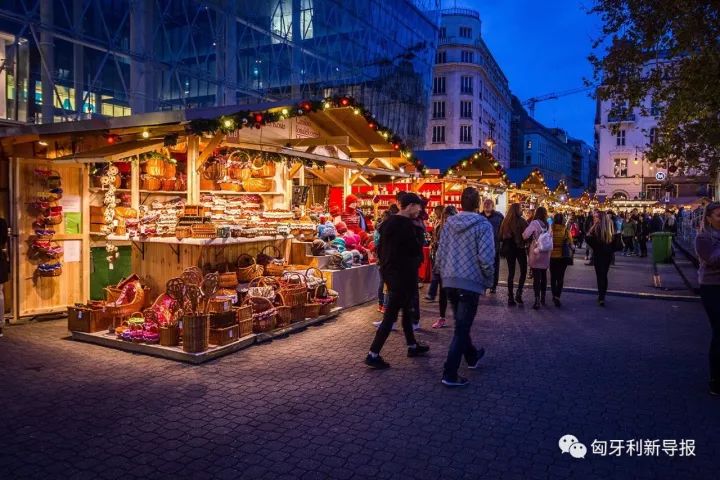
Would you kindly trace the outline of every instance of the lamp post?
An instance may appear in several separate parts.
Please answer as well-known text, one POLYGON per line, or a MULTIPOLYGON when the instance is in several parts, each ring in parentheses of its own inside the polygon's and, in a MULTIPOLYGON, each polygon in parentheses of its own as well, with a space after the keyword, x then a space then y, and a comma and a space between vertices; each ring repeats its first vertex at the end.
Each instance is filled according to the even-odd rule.
MULTIPOLYGON (((645 195, 644 188, 644 155, 643 158, 640 160, 641 164, 641 186, 640 199, 644 199, 645 195)), ((637 165, 639 160, 638 159, 638 148, 639 147, 635 146, 635 151, 634 164, 637 165)))

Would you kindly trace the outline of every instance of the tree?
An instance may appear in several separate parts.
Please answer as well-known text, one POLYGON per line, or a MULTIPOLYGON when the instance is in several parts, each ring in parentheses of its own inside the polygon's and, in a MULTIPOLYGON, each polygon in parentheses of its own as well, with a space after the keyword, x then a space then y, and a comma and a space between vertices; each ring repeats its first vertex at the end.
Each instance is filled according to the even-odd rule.
POLYGON ((645 101, 650 97, 658 112, 658 131, 653 144, 649 142, 646 157, 649 161, 668 165, 668 172, 680 175, 689 171, 701 172, 715 177, 720 171, 720 0, 597 0, 589 13, 600 15, 603 22, 602 34, 595 42, 589 59, 594 68, 594 81, 601 86, 597 93, 600 100, 612 100, 615 106, 610 114, 622 114, 622 107, 628 100, 630 106, 637 106, 645 116, 652 107, 645 101))

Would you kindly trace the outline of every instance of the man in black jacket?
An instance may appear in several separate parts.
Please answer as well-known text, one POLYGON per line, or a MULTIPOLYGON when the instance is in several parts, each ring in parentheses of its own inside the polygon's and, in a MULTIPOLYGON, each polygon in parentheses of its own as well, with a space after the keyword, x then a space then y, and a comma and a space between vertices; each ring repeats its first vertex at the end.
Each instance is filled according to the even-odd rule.
POLYGON ((488 198, 483 201, 483 210, 482 215, 491 223, 493 230, 495 249, 494 272, 493 283, 490 289, 490 294, 495 294, 499 280, 500 262, 500 243, 499 230, 504 218, 504 217, 501 213, 494 210, 495 205, 493 199, 488 198))
POLYGON ((402 309, 402 325, 408 349, 408 357, 420 356, 429 351, 429 347, 418 343, 415 338, 413 330, 413 322, 414 318, 412 305, 414 296, 417 292, 417 271, 424 256, 414 223, 422 208, 422 201, 415 193, 406 193, 400 197, 400 212, 386 220, 380 227, 380 241, 377 249, 381 274, 388 288, 390 298, 384 314, 383 320, 377 331, 365 361, 370 368, 385 369, 390 366, 379 354, 391 331, 392 326, 397 320, 399 314, 402 309))

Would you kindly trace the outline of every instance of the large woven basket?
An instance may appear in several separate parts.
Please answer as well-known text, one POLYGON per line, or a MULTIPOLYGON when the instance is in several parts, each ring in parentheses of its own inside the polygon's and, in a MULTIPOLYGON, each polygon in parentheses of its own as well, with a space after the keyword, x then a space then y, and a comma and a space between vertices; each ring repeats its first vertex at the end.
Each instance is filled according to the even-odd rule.
POLYGON ((307 303, 308 295, 307 284, 304 276, 297 272, 286 272, 282 277, 280 281, 280 294, 283 300, 283 304, 290 307, 295 307, 303 305, 307 303))
POLYGON ((320 310, 323 304, 315 303, 306 303, 304 309, 304 313, 306 318, 315 318, 320 316, 320 310))
POLYGON ((187 316, 183 317, 183 351, 190 353, 199 353, 208 349, 209 341, 209 317, 206 315, 201 315, 197 316, 187 316))
POLYGON ((262 178, 250 178, 242 181, 242 186, 245 192, 255 192, 259 193, 271 191, 274 185, 274 181, 272 179, 262 178))
POLYGON ((257 277, 262 276, 263 268, 262 266, 256 264, 255 259, 251 256, 247 254, 242 254, 237 258, 236 276, 238 283, 245 283, 250 281, 257 277))
POLYGON ((239 326, 239 338, 249 335, 253 333, 252 310, 252 305, 245 305, 235 309, 237 321, 239 326))
POLYGON ((261 333, 269 331, 275 328, 275 324, 277 311, 275 307, 270 300, 262 297, 247 297, 243 303, 243 305, 250 305, 252 308, 252 313, 253 333, 261 333))

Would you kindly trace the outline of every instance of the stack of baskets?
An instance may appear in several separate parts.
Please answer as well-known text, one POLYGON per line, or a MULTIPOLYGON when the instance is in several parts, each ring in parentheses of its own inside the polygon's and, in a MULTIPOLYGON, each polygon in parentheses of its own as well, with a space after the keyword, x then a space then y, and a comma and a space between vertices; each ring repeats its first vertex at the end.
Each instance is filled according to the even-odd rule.
POLYGON ((281 277, 279 294, 282 300, 282 305, 290 309, 290 317, 292 322, 296 322, 306 318, 305 308, 308 298, 307 282, 305 276, 297 272, 287 272, 281 277))
POLYGON ((277 311, 272 301, 271 301, 266 298, 249 296, 243 301, 243 306, 250 306, 251 308, 252 327, 253 333, 263 333, 274 329, 276 320, 277 311))

